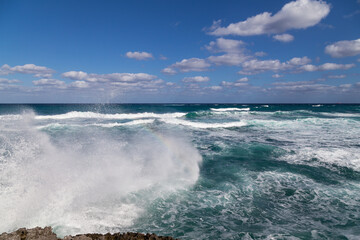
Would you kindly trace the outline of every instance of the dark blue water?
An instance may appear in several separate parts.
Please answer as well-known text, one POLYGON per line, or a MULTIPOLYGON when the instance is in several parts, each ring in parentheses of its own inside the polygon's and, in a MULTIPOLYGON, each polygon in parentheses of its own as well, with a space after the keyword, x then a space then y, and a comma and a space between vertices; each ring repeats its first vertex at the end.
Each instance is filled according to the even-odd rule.
POLYGON ((360 105, 271 105, 157 104, 147 105, 135 104, 75 105, 54 105, 0 105, 0 232, 13 230, 20 227, 52 226, 59 235, 93 232, 141 231, 173 236, 183 239, 360 239, 360 105))

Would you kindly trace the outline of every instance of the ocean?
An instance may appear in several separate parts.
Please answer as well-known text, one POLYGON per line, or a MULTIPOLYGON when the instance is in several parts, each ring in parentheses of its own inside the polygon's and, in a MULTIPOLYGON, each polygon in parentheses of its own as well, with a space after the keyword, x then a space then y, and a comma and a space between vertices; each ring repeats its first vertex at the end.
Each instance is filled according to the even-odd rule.
POLYGON ((16 230, 21 227, 52 226, 58 236, 91 232, 147 232, 187 239, 360 239, 360 105, 322 104, 305 105, 183 104, 49 104, 17 105, 0 105, 0 232, 16 230))

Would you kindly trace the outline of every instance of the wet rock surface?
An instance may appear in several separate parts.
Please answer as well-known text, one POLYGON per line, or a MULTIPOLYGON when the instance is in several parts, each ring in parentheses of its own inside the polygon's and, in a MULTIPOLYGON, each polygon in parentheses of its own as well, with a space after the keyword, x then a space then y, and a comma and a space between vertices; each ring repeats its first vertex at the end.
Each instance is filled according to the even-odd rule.
MULTIPOLYGON (((177 240, 171 237, 165 236, 158 236, 155 234, 151 234, 147 233, 147 234, 127 232, 128 233, 100 234, 95 233, 87 234, 81 234, 74 236, 65 236, 62 240, 177 240)), ((21 228, 11 233, 2 233, 0 236, 0 240, 30 240, 34 239, 39 240, 60 240, 52 230, 51 227, 40 228, 42 227, 37 227, 31 229, 21 228)))

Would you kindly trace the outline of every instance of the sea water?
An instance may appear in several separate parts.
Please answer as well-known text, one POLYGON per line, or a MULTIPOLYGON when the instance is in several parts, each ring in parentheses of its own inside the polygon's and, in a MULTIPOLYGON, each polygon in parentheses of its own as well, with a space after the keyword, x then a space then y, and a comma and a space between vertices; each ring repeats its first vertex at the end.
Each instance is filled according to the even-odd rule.
POLYGON ((149 232, 187 239, 360 239, 360 105, 233 105, 157 104, 150 105, 112 104, 98 105, 0 105, 0 232, 11 231, 21 227, 52 226, 58 236, 91 232, 122 232, 126 231, 149 232))

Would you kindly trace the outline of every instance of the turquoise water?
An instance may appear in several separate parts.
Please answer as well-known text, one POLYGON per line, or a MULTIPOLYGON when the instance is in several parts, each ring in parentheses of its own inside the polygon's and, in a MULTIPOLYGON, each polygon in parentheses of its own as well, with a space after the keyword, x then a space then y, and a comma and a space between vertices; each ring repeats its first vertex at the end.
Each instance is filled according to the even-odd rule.
POLYGON ((130 105, 83 105, 0 105, 0 232, 9 231, 22 227, 46 226, 51 225, 59 236, 88 232, 108 232, 129 231, 152 232, 162 235, 169 235, 183 239, 360 239, 360 105, 214 105, 176 104, 130 105))

